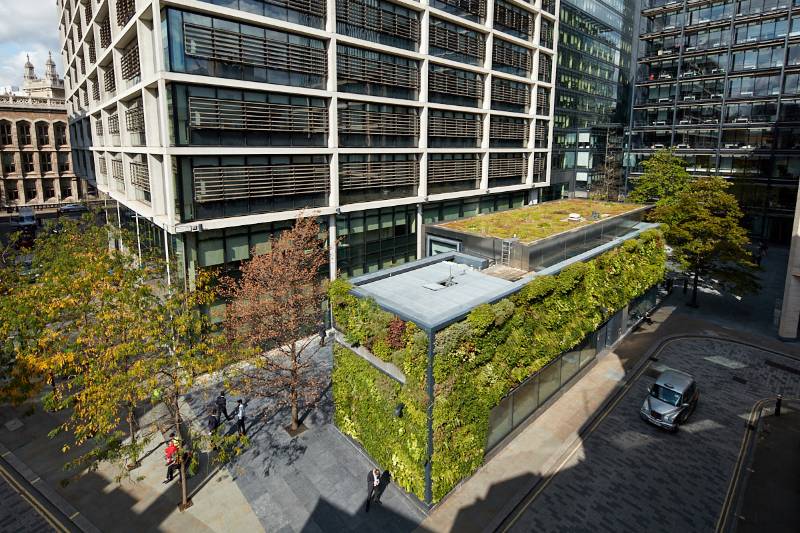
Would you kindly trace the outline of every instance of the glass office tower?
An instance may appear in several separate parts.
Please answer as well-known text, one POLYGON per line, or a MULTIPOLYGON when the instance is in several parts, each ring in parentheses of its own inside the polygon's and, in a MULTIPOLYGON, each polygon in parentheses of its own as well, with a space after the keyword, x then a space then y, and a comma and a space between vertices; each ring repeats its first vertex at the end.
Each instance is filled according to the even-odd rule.
POLYGON ((195 269, 240 261, 268 246, 269 235, 286 228, 301 210, 321 218, 329 237, 331 273, 360 274, 415 259, 421 251, 421 223, 514 207, 536 200, 548 182, 549 152, 552 135, 554 59, 558 39, 557 0, 222 0, 191 2, 148 0, 58 0, 69 114, 75 136, 91 140, 92 160, 77 168, 120 205, 119 224, 127 223, 176 258, 190 280, 195 269))
POLYGON ((563 0, 560 5, 559 43, 556 76, 556 93, 551 183, 546 192, 546 199, 555 199, 568 196, 585 196, 593 176, 600 172, 606 156, 622 158, 623 127, 627 125, 630 107, 630 89, 634 19, 637 14, 637 0, 563 0))
POLYGON ((715 173, 733 180, 733 190, 747 215, 746 224, 756 238, 789 243, 800 175, 800 0, 673 1, 669 0, 648 0, 642 7, 640 43, 629 163, 633 177, 641 170, 640 161, 659 148, 672 147, 689 162, 689 170, 698 175, 715 173))

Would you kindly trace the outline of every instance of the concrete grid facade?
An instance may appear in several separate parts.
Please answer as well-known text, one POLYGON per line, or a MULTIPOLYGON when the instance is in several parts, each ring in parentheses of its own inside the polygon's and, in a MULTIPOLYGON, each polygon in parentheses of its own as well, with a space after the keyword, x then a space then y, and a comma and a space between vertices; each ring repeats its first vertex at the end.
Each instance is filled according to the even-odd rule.
POLYGON ((353 275, 397 264, 422 256, 421 223, 513 207, 538 200, 538 189, 547 186, 552 129, 558 1, 485 0, 331 0, 195 1, 110 0, 60 1, 60 27, 66 70, 66 96, 72 136, 80 152, 75 169, 120 204, 120 225, 132 219, 138 232, 144 223, 156 226, 170 255, 175 255, 190 280, 196 268, 245 259, 303 210, 321 217, 331 239, 331 270, 353 275))

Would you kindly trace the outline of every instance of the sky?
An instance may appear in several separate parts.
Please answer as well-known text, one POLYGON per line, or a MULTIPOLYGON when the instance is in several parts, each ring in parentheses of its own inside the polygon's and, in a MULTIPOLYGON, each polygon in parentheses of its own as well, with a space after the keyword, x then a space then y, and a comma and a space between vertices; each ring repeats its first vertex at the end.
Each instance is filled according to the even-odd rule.
POLYGON ((47 58, 48 50, 52 51, 59 75, 63 78, 64 72, 60 51, 58 32, 58 16, 56 0, 0 0, 0 86, 12 85, 21 86, 23 69, 27 54, 29 54, 37 75, 43 78, 44 64, 47 58))

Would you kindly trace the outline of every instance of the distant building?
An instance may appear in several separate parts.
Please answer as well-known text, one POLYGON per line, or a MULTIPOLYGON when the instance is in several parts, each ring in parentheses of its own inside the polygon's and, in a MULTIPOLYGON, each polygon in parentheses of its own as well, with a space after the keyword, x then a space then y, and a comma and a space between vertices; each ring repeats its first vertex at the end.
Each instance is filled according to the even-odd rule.
POLYGON ((4 87, 0 94, 0 159, 2 163, 2 172, 0 182, 0 206, 8 208, 24 205, 56 204, 78 200, 86 197, 89 193, 87 184, 76 177, 72 168, 64 95, 64 81, 58 77, 53 60, 50 56, 46 63, 45 78, 38 78, 29 58, 24 66, 22 91, 17 87, 4 87))

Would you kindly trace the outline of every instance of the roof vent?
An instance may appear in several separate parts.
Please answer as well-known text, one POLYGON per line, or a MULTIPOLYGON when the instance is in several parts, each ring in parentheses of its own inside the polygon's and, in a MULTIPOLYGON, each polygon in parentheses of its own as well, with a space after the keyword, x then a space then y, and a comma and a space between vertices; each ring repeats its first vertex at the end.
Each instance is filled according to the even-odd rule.
POLYGON ((578 213, 570 213, 568 216, 568 220, 574 222, 581 221, 583 217, 578 213))

